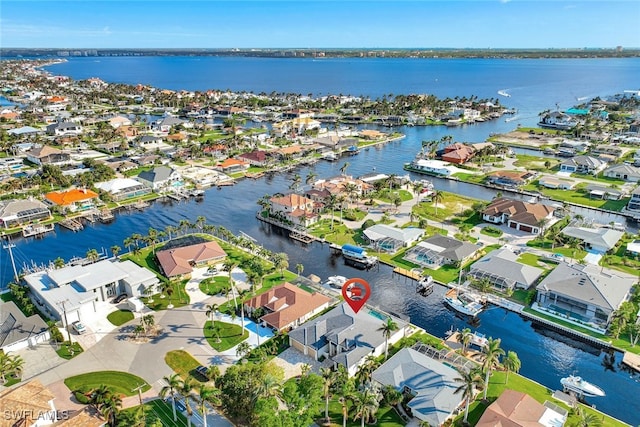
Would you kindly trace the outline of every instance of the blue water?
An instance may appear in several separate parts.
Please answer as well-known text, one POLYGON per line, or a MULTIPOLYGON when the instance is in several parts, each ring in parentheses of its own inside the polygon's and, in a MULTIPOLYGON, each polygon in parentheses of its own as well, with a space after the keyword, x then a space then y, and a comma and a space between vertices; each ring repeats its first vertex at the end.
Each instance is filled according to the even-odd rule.
MULTIPOLYGON (((640 59, 608 60, 391 60, 375 59, 368 60, 330 59, 318 61, 296 59, 131 57, 127 58, 71 58, 68 63, 50 67, 50 71, 78 79, 96 76, 111 81, 148 84, 171 89, 226 89, 262 92, 337 93, 376 96, 411 92, 434 93, 440 96, 479 96, 498 97, 497 90, 507 90, 511 97, 500 97, 502 104, 520 109, 521 120, 506 123, 502 120, 457 128, 434 127, 401 129, 408 136, 403 140, 364 150, 358 155, 332 163, 320 162, 311 167, 303 167, 290 174, 243 181, 232 187, 208 190, 203 202, 156 203, 141 213, 118 214, 114 223, 89 225, 78 234, 58 228, 43 239, 18 239, 14 253, 18 266, 45 263, 59 256, 67 260, 74 256, 82 256, 90 249, 107 249, 114 244, 124 248, 123 239, 134 233, 146 233, 149 227, 160 229, 186 218, 193 222, 199 214, 205 216, 209 223, 223 226, 236 233, 245 232, 270 250, 288 253, 290 267, 300 263, 305 266, 304 274, 315 274, 324 279, 333 275, 365 278, 372 286, 371 302, 383 310, 408 315, 413 323, 438 336, 443 336, 448 329, 469 327, 442 304, 444 289, 437 287, 429 297, 416 296, 414 282, 394 276, 388 266, 364 272, 343 265, 343 259, 330 256, 328 246, 317 243, 306 245, 292 241, 287 233, 259 222, 254 217, 258 199, 266 194, 287 192, 294 172, 304 177, 312 170, 319 178, 337 175, 344 162, 349 162, 347 173, 356 176, 373 171, 403 175, 402 165, 413 158, 424 141, 452 135, 456 141, 483 142, 490 133, 512 130, 519 122, 524 125, 535 123, 538 113, 559 103, 561 108, 572 107, 577 97, 598 95, 605 96, 640 87, 640 59)), ((613 370, 603 365, 604 355, 594 348, 547 331, 534 329, 530 322, 502 309, 493 308, 481 313, 479 324, 470 327, 490 337, 501 337, 503 349, 517 351, 522 363, 521 373, 554 390, 560 387, 560 378, 575 373, 600 386, 607 392, 607 397, 591 399, 597 408, 635 425, 640 424, 639 376, 619 371, 620 354, 616 354, 613 370)), ((496 192, 449 181, 433 179, 436 188, 489 200, 496 192)), ((0 252, 0 283, 6 283, 13 276, 6 250, 0 252)))

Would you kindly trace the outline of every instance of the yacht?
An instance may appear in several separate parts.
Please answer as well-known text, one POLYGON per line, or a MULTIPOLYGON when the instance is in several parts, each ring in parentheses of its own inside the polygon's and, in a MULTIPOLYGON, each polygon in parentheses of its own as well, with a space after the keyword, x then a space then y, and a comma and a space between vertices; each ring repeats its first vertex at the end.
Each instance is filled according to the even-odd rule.
POLYGON ((560 380, 560 381, 565 390, 576 393, 580 397, 584 396, 587 397, 601 397, 605 396, 605 392, 599 387, 586 381, 580 377, 571 375, 560 380))
POLYGON ((445 294, 444 301, 447 305, 456 311, 467 316, 474 317, 481 313, 484 307, 481 302, 480 302, 468 295, 460 291, 456 288, 452 288, 445 294))
POLYGON ((342 287, 347 280, 347 278, 343 276, 335 275, 337 276, 330 276, 324 284, 337 289, 342 289, 342 287))

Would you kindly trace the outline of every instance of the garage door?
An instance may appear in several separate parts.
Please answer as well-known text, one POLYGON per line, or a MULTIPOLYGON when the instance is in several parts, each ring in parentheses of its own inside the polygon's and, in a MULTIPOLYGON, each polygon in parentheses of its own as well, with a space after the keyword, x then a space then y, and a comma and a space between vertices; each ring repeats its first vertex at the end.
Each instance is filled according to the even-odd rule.
POLYGON ((520 228, 521 231, 528 232, 532 232, 532 227, 527 225, 521 225, 520 228))
POLYGON ((509 226, 511 228, 515 228, 513 229, 517 228, 517 223, 511 222, 510 221, 509 226))

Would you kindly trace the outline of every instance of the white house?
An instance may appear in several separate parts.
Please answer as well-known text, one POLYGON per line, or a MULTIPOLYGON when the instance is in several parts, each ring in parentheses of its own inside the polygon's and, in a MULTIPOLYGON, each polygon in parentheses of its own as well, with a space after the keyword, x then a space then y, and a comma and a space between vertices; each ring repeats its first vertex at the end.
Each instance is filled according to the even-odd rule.
POLYGON ((624 180, 628 182, 640 182, 640 168, 624 163, 615 165, 614 165, 606 169, 603 173, 603 175, 610 178, 614 178, 624 180))
POLYGON ((175 183, 179 182, 182 178, 180 173, 173 169, 167 166, 159 166, 150 170, 141 172, 136 179, 154 191, 157 191, 169 187, 175 183))

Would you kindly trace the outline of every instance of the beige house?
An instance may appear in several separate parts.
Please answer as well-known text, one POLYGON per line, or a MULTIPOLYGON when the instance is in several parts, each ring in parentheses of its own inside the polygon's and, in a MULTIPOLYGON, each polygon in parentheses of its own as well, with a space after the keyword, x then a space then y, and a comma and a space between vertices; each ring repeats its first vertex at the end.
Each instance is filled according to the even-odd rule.
POLYGON ((318 221, 318 217, 314 212, 314 202, 313 200, 297 194, 289 194, 284 196, 272 197, 270 200, 270 212, 273 217, 281 217, 281 219, 292 222, 293 224, 307 226, 318 221))

